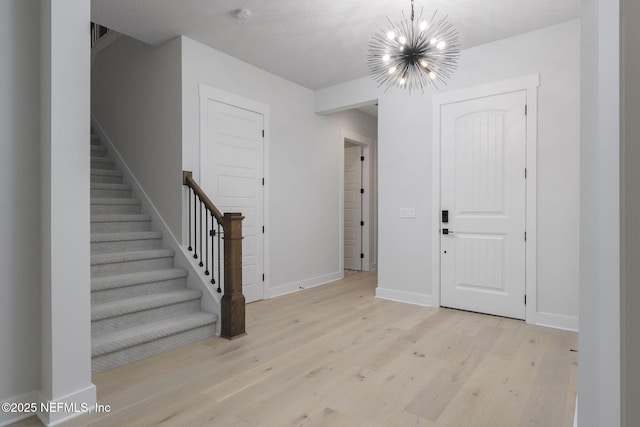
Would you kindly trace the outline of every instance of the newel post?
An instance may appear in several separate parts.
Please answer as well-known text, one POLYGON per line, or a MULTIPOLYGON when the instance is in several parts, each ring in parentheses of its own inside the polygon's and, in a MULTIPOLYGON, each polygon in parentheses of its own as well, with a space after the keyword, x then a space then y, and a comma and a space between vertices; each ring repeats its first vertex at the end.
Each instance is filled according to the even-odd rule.
POLYGON ((224 294, 221 301, 221 313, 222 317, 221 332, 221 336, 225 338, 232 339, 239 337, 245 334, 245 300, 242 290, 242 223, 243 217, 241 213, 225 213, 223 218, 224 240, 224 294))

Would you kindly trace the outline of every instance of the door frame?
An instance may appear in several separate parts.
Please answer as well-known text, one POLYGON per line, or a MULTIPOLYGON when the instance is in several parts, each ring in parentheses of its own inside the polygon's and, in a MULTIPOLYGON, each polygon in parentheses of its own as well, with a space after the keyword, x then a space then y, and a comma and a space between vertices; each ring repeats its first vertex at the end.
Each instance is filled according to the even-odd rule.
POLYGON ((440 307, 441 289, 440 219, 441 203, 441 134, 440 123, 442 106, 454 103, 490 96, 519 91, 526 91, 527 114, 526 119, 526 167, 527 171, 526 192, 525 227, 526 231, 525 252, 525 290, 526 294, 525 321, 529 323, 536 323, 537 303, 537 274, 536 267, 537 239, 536 218, 537 194, 537 91, 539 84, 539 73, 493 82, 434 95, 432 99, 433 115, 432 161, 432 289, 434 306, 440 307))
POLYGON ((207 115, 207 102, 211 100, 230 105, 231 106, 250 111, 263 115, 264 125, 263 150, 263 175, 264 179, 263 192, 263 209, 262 216, 265 229, 263 236, 262 252, 263 256, 263 272, 264 276, 263 287, 263 299, 267 299, 271 298, 270 290, 270 214, 270 196, 270 170, 269 166, 270 146, 270 106, 235 94, 211 87, 201 83, 199 87, 200 109, 199 113, 200 139, 198 146, 200 162, 197 180, 202 183, 201 175, 205 161, 202 155, 202 147, 207 139, 207 125, 206 121, 207 115))
POLYGON ((364 188, 364 194, 362 198, 362 210, 361 215, 366 224, 362 229, 362 248, 364 255, 362 262, 362 271, 372 271, 373 268, 371 264, 372 257, 371 250, 371 231, 373 223, 370 206, 371 200, 371 159, 373 139, 349 130, 342 129, 341 133, 340 148, 339 205, 339 262, 340 274, 344 276, 344 175, 345 163, 344 142, 348 141, 362 147, 362 155, 366 157, 362 167, 362 188, 364 188))

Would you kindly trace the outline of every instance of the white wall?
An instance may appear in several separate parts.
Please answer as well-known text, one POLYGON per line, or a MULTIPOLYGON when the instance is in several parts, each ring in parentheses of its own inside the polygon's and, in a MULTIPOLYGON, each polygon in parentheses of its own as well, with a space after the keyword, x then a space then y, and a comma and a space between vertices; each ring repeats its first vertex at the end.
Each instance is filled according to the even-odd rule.
MULTIPOLYGON (((40 12, 39 2, 19 0, 0 1, 0 55, 3 64, 0 68, 0 171, 0 198, 3 202, 0 213, 0 320, 0 402, 40 388, 40 224, 39 126, 40 118, 39 105, 40 99, 39 36, 40 12)), ((9 414, 0 413, 0 424, 7 419, 9 414)))
MULTIPOLYGON (((58 0, 54 2, 42 2, 41 21, 40 91, 41 95, 40 139, 41 191, 40 217, 41 231, 41 381, 40 398, 45 402, 94 405, 96 400, 95 386, 91 382, 90 287, 89 160, 90 49, 89 42, 90 4, 79 4, 73 0, 58 0)), ((38 414, 46 424, 55 424, 78 413, 53 410, 38 414)))
POLYGON ((640 83, 638 79, 640 72, 640 58, 637 54, 637 48, 640 44, 640 3, 635 0, 624 0, 623 4, 622 17, 623 60, 622 65, 622 109, 623 131, 621 164, 622 214, 621 234, 622 246, 622 329, 622 426, 629 427, 636 425, 640 419, 640 407, 637 403, 637 398, 640 394, 640 335, 636 332, 640 322, 640 286, 640 264, 637 259, 640 252, 640 189, 638 185, 640 181, 640 123, 640 83))
POLYGON ((339 265, 339 231, 340 164, 343 154, 342 128, 376 139, 375 121, 363 113, 355 112, 331 116, 321 116, 314 113, 314 92, 266 72, 190 39, 182 36, 183 122, 183 169, 193 171, 195 179, 199 180, 199 101, 198 88, 200 83, 270 106, 269 154, 265 165, 269 206, 267 230, 269 243, 270 263, 267 267, 267 295, 273 296, 332 280, 340 276, 339 265))
POLYGON ((136 178, 144 189, 175 236, 181 236, 182 195, 181 104, 181 93, 180 40, 176 39, 159 48, 145 44, 129 37, 123 36, 99 53, 92 66, 92 112, 126 162, 136 178))
MULTIPOLYGON (((540 72, 541 83, 538 92, 538 268, 537 309, 541 321, 563 327, 577 328, 578 311, 579 175, 579 21, 574 21, 462 51, 458 70, 449 84, 441 92, 540 72)), ((432 303, 431 262, 431 229, 432 99, 433 90, 411 94, 391 88, 386 94, 379 90, 374 96, 370 92, 374 86, 366 82, 367 78, 317 92, 316 108, 321 111, 338 109, 343 102, 358 103, 374 97, 379 98, 379 288, 398 298, 432 303), (416 208, 416 220, 399 219, 399 208, 416 208)))
POLYGON ((582 31, 581 36, 581 179, 580 306, 579 386, 578 426, 583 427, 620 425, 620 237, 620 8, 619 0, 581 0, 582 31))

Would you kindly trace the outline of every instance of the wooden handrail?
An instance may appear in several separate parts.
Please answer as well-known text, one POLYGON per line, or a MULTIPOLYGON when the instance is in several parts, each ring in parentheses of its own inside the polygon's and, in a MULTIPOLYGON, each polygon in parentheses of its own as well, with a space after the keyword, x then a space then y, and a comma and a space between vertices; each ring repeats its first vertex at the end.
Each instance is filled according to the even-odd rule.
POLYGON ((190 171, 183 171, 183 185, 187 186, 194 193, 193 202, 193 247, 191 238, 192 234, 191 217, 191 193, 189 193, 189 251, 194 251, 193 257, 200 260, 199 265, 205 268, 204 274, 211 277, 211 284, 216 285, 214 265, 214 247, 213 242, 217 241, 218 271, 217 291, 221 293, 220 282, 220 238, 224 239, 224 294, 221 299, 221 337, 232 339, 245 335, 245 300, 242 287, 242 222, 244 218, 241 213, 221 213, 201 188, 194 180, 190 171), (217 220, 217 231, 212 219, 210 228, 208 212, 217 220), (211 246, 211 260, 212 271, 208 271, 209 261, 209 250, 211 246), (205 207, 204 221, 202 214, 202 207, 203 203, 205 207), (200 208, 197 207, 197 200, 200 200, 200 208), (205 242, 203 255, 203 235, 205 242), (219 233, 222 226, 223 236, 219 233), (200 254, 198 256, 198 242, 200 254), (211 245, 208 242, 211 237, 211 245))
POLYGON ((223 223, 223 215, 217 208, 197 183, 193 179, 191 171, 183 171, 183 185, 185 185, 192 189, 196 195, 200 198, 207 208, 211 211, 218 222, 223 223))

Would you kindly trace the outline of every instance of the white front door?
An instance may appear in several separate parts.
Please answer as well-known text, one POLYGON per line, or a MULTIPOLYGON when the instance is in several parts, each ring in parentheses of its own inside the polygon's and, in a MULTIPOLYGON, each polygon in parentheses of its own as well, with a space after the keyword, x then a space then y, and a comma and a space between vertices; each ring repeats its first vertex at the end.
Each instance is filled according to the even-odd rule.
POLYGON ((206 109, 205 142, 202 149, 201 176, 203 188, 221 212, 240 212, 244 216, 242 232, 243 237, 242 252, 243 292, 247 303, 264 298, 263 266, 263 140, 264 118, 261 114, 209 99, 206 103, 206 109))
POLYGON ((521 319, 525 319, 525 229, 526 187, 526 91, 520 91, 442 105, 441 110, 441 209, 448 212, 448 223, 441 212, 441 305, 449 307, 521 319))
POLYGON ((344 179, 344 269, 362 271, 362 228, 361 224, 362 218, 362 196, 361 192, 362 186, 362 148, 358 145, 344 148, 345 156, 344 179))

